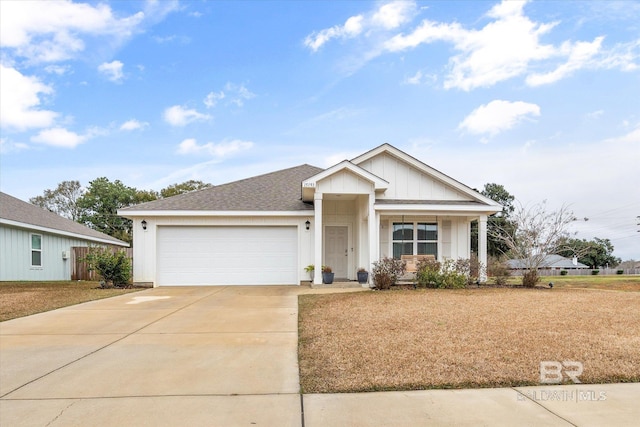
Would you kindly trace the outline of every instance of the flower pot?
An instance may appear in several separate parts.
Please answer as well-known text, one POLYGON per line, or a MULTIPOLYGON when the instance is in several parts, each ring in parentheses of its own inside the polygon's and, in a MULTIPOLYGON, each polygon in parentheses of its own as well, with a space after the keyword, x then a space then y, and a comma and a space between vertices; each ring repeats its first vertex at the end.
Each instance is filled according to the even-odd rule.
POLYGON ((322 275, 323 283, 326 284, 332 284, 334 279, 334 274, 333 272, 329 273, 323 272, 322 275))
POLYGON ((357 279, 360 284, 366 284, 368 281, 368 272, 364 271, 358 271, 357 274, 357 279))

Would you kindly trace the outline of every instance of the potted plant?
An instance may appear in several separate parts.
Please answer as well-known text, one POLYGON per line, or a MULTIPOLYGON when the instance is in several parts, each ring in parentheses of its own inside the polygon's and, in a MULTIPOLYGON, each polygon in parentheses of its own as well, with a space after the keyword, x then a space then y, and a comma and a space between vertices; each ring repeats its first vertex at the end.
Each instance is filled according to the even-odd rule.
POLYGON ((308 265, 305 269, 306 272, 309 273, 310 277, 310 281, 313 282, 314 278, 314 273, 315 267, 312 263, 312 265, 308 265))
POLYGON ((368 272, 362 267, 358 269, 357 274, 357 278, 359 283, 362 284, 366 284, 368 281, 368 272))
POLYGON ((322 266, 322 273, 323 283, 326 284, 332 284, 334 279, 334 274, 332 271, 331 267, 327 266, 322 266))

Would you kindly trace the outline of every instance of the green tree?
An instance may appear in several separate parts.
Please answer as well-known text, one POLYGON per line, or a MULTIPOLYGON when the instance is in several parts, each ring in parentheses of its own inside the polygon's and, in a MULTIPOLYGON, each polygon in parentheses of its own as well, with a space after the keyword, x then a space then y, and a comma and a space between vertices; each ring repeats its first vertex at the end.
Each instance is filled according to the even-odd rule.
MULTIPOLYGON (((487 224, 488 235, 487 236, 487 254, 493 258, 499 258, 505 254, 509 249, 502 241, 495 236, 498 231, 513 233, 513 226, 508 217, 513 213, 515 208, 513 204, 516 198, 508 192, 502 185, 488 182, 480 193, 503 206, 502 211, 488 217, 487 224)), ((471 246, 474 251, 478 244, 478 224, 475 220, 471 226, 471 246)))
POLYGON ((133 204, 138 204, 152 201, 156 200, 160 198, 159 193, 153 190, 136 190, 135 199, 135 203, 133 204))
POLYGON ((160 193, 161 197, 165 198, 173 196, 207 188, 213 185, 199 180, 190 180, 182 183, 173 184, 161 190, 160 193))
POLYGON ((82 214, 82 209, 78 203, 84 193, 79 181, 74 180, 60 182, 54 190, 46 189, 42 195, 30 198, 29 202, 35 205, 74 221, 78 221, 82 214))
POLYGON ((503 185, 498 184, 494 183, 486 183, 483 189, 480 193, 503 206, 503 211, 495 215, 497 216, 502 217, 508 217, 514 212, 515 208, 514 203, 515 197, 506 190, 503 185))
POLYGON ((89 227, 127 242, 131 243, 132 239, 131 229, 132 225, 132 221, 117 215, 117 210, 137 203, 139 195, 137 189, 124 185, 119 179, 112 182, 106 177, 101 177, 90 182, 86 192, 77 203, 84 210, 79 221, 89 227))
POLYGON ((569 239, 565 240, 557 254, 569 258, 577 257, 579 262, 589 266, 594 269, 600 267, 607 266, 614 267, 621 263, 621 259, 613 256, 614 247, 609 239, 595 238, 589 242, 585 239, 569 239))
POLYGON ((503 210, 489 217, 487 223, 488 236, 487 243, 487 252, 489 256, 495 257, 499 257, 507 252, 510 248, 504 243, 504 239, 500 239, 495 236, 499 233, 508 233, 512 234, 515 228, 509 218, 513 213, 515 209, 514 205, 515 197, 506 190, 503 185, 488 182, 480 193, 503 206, 503 210))

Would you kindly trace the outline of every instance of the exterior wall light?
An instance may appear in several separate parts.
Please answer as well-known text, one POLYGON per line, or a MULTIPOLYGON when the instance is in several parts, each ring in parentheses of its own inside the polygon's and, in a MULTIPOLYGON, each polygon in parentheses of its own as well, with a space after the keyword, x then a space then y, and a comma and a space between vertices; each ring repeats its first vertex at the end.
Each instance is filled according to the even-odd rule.
POLYGON ((146 220, 143 219, 141 222, 141 223, 143 230, 146 230, 147 228, 147 224, 146 220))
POLYGON ((305 226, 307 231, 310 230, 310 222, 308 219, 305 223, 305 226))

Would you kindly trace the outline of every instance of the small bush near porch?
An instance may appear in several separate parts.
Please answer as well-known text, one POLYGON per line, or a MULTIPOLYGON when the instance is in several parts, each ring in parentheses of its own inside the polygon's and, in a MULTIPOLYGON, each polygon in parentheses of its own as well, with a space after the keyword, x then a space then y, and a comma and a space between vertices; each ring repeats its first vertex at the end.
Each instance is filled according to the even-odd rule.
POLYGON ((640 292, 627 292, 568 289, 483 289, 448 290, 430 289, 299 296, 299 350, 301 385, 304 393, 345 392, 442 388, 499 387, 540 384, 539 367, 542 361, 579 361, 585 367, 580 379, 584 383, 623 382, 640 381, 640 292))

